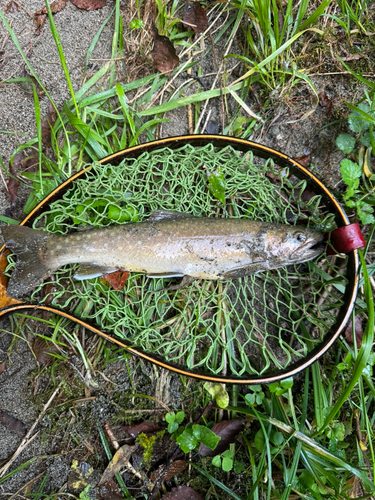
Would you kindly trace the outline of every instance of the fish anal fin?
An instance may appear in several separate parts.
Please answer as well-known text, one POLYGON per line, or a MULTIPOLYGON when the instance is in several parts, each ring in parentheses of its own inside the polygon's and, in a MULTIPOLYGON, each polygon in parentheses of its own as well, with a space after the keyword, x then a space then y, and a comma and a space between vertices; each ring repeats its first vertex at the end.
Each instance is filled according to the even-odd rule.
POLYGON ((189 218, 194 217, 193 215, 179 212, 178 211, 164 210, 154 210, 150 215, 148 220, 153 221, 160 221, 166 219, 176 219, 189 218))
POLYGON ((80 280, 92 279, 103 275, 117 271, 118 269, 111 268, 107 268, 99 266, 92 264, 81 264, 77 272, 74 276, 75 279, 80 280))

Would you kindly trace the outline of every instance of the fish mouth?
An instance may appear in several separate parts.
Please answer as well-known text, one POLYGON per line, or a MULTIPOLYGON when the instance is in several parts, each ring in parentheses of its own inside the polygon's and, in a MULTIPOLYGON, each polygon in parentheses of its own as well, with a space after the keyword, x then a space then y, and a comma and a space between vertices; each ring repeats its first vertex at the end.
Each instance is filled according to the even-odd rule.
POLYGON ((323 235, 322 235, 317 242, 316 238, 307 242, 296 250, 290 254, 290 259, 294 262, 302 262, 313 259, 319 255, 324 251, 325 247, 324 243, 322 243, 323 235))

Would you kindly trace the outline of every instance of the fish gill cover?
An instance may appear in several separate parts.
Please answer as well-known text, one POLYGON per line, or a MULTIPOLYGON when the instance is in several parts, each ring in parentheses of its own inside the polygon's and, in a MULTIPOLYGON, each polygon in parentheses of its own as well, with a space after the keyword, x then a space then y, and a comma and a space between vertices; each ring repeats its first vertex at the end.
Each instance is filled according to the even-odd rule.
MULTIPOLYGON (((318 344, 335 321, 337 312, 342 303, 343 285, 335 285, 335 279, 342 271, 345 260, 323 255, 317 260, 224 282, 198 280, 177 291, 165 290, 171 283, 170 279, 150 279, 143 274, 131 273, 123 290, 115 290, 102 278, 78 282, 73 278, 78 266, 67 266, 54 273, 54 280, 35 290, 29 300, 56 306, 96 323, 100 328, 110 332, 132 344, 191 369, 201 369, 213 374, 255 375, 286 368, 292 363, 305 356, 318 344)), ((152 153, 145 153, 136 159, 126 159, 118 166, 95 164, 85 179, 78 179, 69 190, 35 221, 34 227, 61 234, 77 229, 78 225, 102 226, 146 219, 152 211, 160 209, 177 211, 205 217, 231 217, 307 226, 323 231, 333 226, 333 215, 321 208, 321 196, 315 196, 306 189, 306 183, 291 176, 285 168, 281 171, 271 160, 254 162, 253 154, 238 152, 229 147, 219 150, 210 145, 198 148, 188 145, 178 150, 161 149, 152 153), (215 195, 208 180, 213 172, 219 172, 219 180, 225 193, 226 206, 219 201, 223 194, 215 195)))

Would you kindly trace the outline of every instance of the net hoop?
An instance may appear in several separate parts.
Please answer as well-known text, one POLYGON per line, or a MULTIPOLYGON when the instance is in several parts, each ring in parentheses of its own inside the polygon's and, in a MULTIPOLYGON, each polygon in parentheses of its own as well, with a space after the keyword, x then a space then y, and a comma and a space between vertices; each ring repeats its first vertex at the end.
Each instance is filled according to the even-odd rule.
MULTIPOLYGON (((212 382, 238 384, 257 384, 275 382, 295 375, 309 366, 316 361, 329 349, 339 336, 348 322, 356 299, 359 281, 358 276, 359 258, 357 249, 348 253, 348 260, 346 270, 346 277, 348 281, 343 298, 344 302, 340 309, 335 323, 326 334, 325 339, 304 358, 282 370, 259 376, 253 375, 244 377, 213 375, 182 367, 135 347, 127 345, 119 339, 110 335, 89 322, 60 309, 44 305, 32 304, 23 302, 9 306, 0 309, 0 318, 16 313, 28 311, 44 311, 56 314, 83 326, 96 334, 138 356, 154 364, 182 375, 212 382)), ((98 162, 103 165, 110 164, 114 166, 119 165, 124 158, 136 158, 146 152, 151 152, 157 149, 165 147, 176 149, 188 144, 199 147, 209 144, 219 148, 230 146, 234 149, 244 152, 251 152, 264 159, 272 159, 281 167, 289 168, 292 174, 302 180, 306 181, 309 188, 317 194, 321 195, 329 211, 335 215, 335 221, 338 228, 348 226, 350 222, 345 212, 333 194, 312 174, 295 160, 280 152, 260 144, 239 138, 214 135, 188 135, 161 139, 122 150, 106 157, 98 162)), ((90 165, 75 174, 65 181, 42 200, 23 220, 20 225, 31 226, 34 220, 54 201, 61 198, 75 180, 82 178, 91 170, 90 165)), ((6 249, 4 244, 0 249, 2 254, 6 249)))

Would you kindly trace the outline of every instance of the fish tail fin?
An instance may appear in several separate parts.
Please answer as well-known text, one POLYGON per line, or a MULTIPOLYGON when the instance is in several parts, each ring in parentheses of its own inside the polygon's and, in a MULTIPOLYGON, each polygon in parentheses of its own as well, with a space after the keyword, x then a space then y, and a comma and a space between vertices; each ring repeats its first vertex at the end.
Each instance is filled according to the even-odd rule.
POLYGON ((10 226, 0 226, 0 232, 6 245, 17 257, 16 267, 12 272, 7 289, 7 295, 14 298, 19 298, 25 295, 38 285, 49 275, 51 271, 45 262, 44 258, 47 240, 51 235, 48 233, 23 226, 11 225, 10 226))

